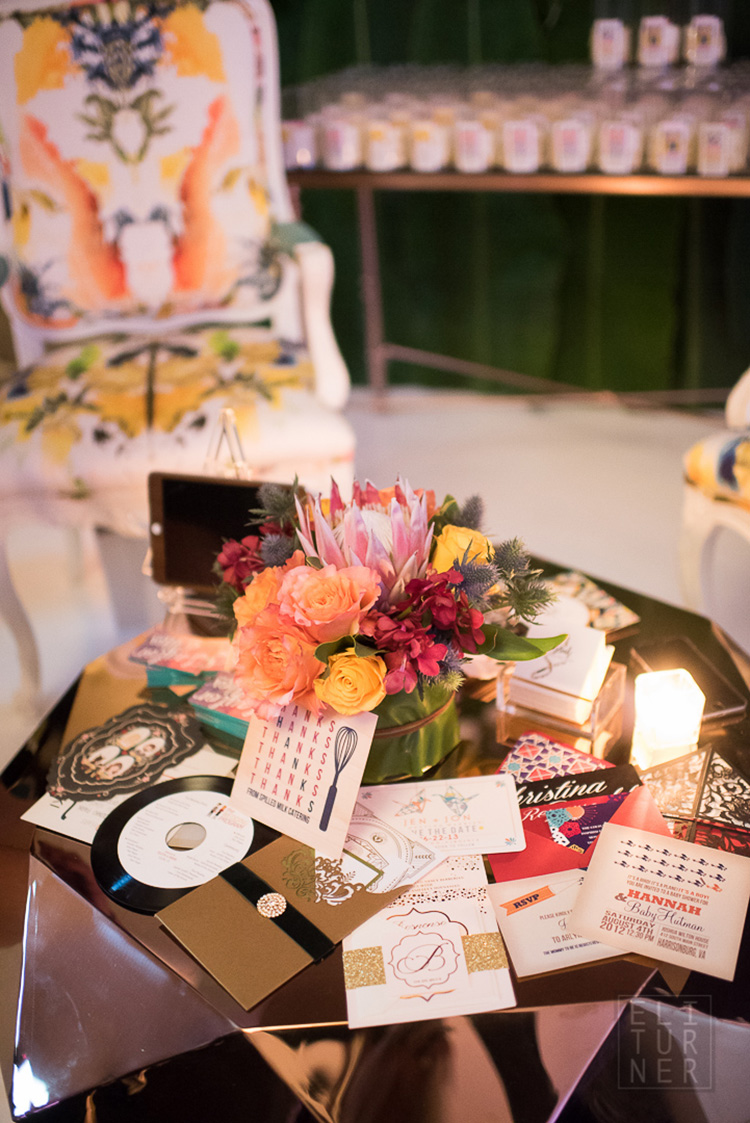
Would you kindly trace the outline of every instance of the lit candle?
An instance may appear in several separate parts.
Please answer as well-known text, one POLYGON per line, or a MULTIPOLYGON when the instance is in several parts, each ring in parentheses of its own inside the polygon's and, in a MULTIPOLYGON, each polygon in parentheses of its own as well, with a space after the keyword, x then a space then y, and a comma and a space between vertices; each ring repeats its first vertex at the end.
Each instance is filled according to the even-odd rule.
POLYGON ((644 673, 635 678, 635 726, 632 744, 632 755, 639 768, 646 768, 673 759, 691 750, 698 742, 705 700, 705 696, 689 673, 683 669, 644 673))

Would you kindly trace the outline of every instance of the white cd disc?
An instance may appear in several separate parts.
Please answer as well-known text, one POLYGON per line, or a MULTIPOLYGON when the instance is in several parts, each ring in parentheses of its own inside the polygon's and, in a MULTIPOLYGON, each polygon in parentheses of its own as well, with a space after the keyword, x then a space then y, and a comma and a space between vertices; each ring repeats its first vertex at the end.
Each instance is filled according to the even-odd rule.
POLYGON ((123 826, 117 840, 117 857, 124 871, 138 883, 160 889, 184 889, 203 884, 231 865, 242 860, 251 847, 256 826, 252 819, 230 805, 227 799, 214 791, 198 790, 168 793, 136 811, 123 826))

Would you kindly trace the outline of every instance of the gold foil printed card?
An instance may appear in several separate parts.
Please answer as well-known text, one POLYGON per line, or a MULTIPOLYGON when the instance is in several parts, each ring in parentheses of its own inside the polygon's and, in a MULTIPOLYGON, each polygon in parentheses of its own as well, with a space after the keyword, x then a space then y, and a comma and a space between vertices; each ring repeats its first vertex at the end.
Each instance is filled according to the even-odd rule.
POLYGON ((345 977, 349 1023, 351 1028, 464 1015, 506 1008, 516 1004, 507 959, 487 891, 487 882, 481 857, 451 857, 348 936, 344 942, 345 977))

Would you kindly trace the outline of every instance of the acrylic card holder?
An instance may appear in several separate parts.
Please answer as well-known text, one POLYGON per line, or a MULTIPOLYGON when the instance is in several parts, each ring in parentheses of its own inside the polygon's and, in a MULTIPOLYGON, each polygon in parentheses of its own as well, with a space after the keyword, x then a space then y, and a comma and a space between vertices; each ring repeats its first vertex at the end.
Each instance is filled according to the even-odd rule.
POLYGON ((509 696, 509 672, 502 672, 498 680, 497 709, 497 739, 501 744, 512 745, 523 735, 531 732, 540 733, 571 747, 601 759, 621 735, 623 724, 623 708, 626 680, 626 666, 612 661, 601 688, 590 709, 589 717, 580 725, 543 712, 511 702, 509 696))

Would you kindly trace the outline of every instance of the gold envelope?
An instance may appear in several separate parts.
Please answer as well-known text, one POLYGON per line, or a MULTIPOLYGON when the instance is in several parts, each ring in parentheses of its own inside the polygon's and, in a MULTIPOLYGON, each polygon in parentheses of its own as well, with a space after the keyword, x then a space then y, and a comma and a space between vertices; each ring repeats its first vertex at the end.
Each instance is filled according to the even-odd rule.
POLYGON ((316 863, 314 851, 284 835, 215 878, 180 898, 157 914, 158 920, 245 1010, 249 1010, 318 957, 317 952, 331 950, 339 941, 409 887, 405 885, 386 893, 368 892, 363 885, 345 881, 336 862, 318 858, 316 863), (241 882, 245 879, 261 896, 257 906, 226 878, 241 882), (282 905, 268 893, 282 895, 287 906, 282 916, 261 915, 282 905))

